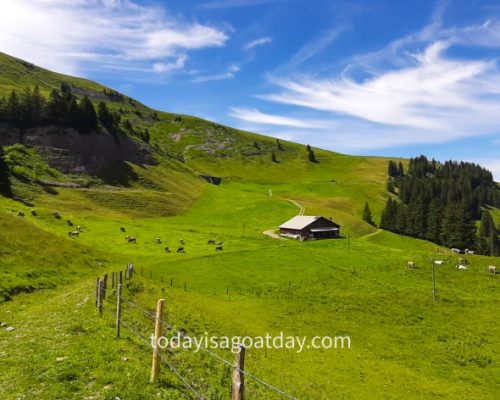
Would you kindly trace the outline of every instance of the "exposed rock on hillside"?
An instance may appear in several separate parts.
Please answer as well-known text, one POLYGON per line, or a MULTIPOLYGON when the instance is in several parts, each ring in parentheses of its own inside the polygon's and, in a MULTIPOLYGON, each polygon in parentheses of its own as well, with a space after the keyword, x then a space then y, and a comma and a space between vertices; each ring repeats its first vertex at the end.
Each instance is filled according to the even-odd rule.
POLYGON ((136 141, 128 136, 121 136, 117 138, 107 133, 92 133, 84 136, 73 129, 50 126, 26 129, 22 131, 18 128, 8 124, 0 124, 0 145, 11 145, 19 142, 30 147, 36 147, 49 164, 65 173, 85 173, 95 175, 115 161, 127 161, 139 164, 155 164, 150 147, 144 143, 136 141))

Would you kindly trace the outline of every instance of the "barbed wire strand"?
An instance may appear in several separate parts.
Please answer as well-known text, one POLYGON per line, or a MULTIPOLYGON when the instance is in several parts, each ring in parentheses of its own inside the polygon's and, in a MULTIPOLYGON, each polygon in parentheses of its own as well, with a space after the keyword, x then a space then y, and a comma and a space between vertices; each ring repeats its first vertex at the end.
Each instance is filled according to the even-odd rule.
MULTIPOLYGON (((248 371, 237 368, 234 364, 208 349, 204 347, 201 347, 201 350, 214 357, 225 364, 237 370, 250 378, 263 385, 269 389, 274 391, 282 396, 292 400, 298 400, 296 397, 280 389, 249 372, 248 371)), ((188 335, 176 329, 171 325, 159 318, 160 323, 161 323, 175 333, 180 335, 182 337, 191 339, 188 335)), ((134 302, 126 298, 127 303, 131 304, 139 310, 148 315, 152 317, 156 318, 156 314, 153 314, 146 310, 141 307, 134 302)), ((151 347, 149 342, 145 338, 138 334, 132 331, 134 333, 147 343, 149 347, 151 347)), ((169 368, 173 368, 169 364, 169 368)), ((125 299, 122 295, 122 299, 126 300, 125 299)), ((199 398, 203 400, 200 396, 199 398)), ((126 324, 123 325, 127 326, 126 324)))
POLYGON ((205 400, 205 398, 199 394, 193 386, 189 384, 189 383, 180 373, 175 367, 166 360, 165 359, 160 352, 160 358, 183 383, 188 388, 195 394, 197 398, 201 400, 205 400))
MULTIPOLYGON (((166 360, 164 358, 160 352, 160 358, 188 389, 192 391, 196 396, 199 400, 205 400, 205 398, 199 394, 189 382, 180 373, 175 367, 166 360)), ((120 323, 128 329, 132 333, 140 339, 151 348, 151 342, 146 338, 140 334, 127 323, 122 319, 120 319, 120 323)), ((104 307, 103 306, 103 310, 104 310, 114 315, 112 311, 104 307)))
MULTIPOLYGON (((237 370, 252 379, 281 395, 292 400, 298 400, 294 395, 289 394, 269 383, 265 381, 253 374, 245 370, 242 370, 229 361, 220 356, 216 353, 204 347, 200 347, 201 350, 214 357, 223 363, 237 370)), ((160 319, 159 321, 170 328, 173 332, 178 334, 182 337, 191 339, 188 335, 174 328, 170 325, 160 319)))
POLYGON ((156 318, 156 314, 148 311, 142 308, 136 304, 132 301, 122 296, 120 298, 130 305, 140 311, 146 316, 152 318, 156 318))

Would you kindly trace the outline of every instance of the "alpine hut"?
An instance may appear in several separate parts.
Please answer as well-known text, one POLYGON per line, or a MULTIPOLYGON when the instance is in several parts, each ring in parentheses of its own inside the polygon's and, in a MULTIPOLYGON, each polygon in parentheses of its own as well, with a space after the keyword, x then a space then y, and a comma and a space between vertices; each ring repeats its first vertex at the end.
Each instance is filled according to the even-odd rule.
POLYGON ((286 237, 290 237, 301 240, 327 239, 340 237, 340 226, 331 220, 321 216, 305 216, 299 215, 280 225, 280 235, 286 237))

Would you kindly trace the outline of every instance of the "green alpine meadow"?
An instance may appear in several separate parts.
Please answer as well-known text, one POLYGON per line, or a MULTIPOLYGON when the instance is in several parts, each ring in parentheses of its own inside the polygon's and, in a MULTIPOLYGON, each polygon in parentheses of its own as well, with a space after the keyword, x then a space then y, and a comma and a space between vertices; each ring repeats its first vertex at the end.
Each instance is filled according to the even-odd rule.
POLYGON ((249 399, 354 400, 377 399, 498 399, 500 395, 500 326, 498 322, 500 291, 500 187, 489 170, 472 162, 439 161, 423 156, 413 158, 353 156, 233 128, 190 115, 155 110, 118 91, 95 82, 52 72, 26 61, 0 53, 0 397, 4 399, 123 399, 249 399), (174 344, 162 349, 155 341, 157 333, 174 344), (194 340, 205 340, 202 346, 187 347, 194 340))

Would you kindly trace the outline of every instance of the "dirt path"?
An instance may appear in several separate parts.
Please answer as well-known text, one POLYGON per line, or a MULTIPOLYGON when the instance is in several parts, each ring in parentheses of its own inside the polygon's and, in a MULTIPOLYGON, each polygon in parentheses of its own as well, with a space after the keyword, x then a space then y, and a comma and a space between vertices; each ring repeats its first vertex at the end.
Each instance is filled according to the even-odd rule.
MULTIPOLYGON (((286 239, 282 237, 273 230, 271 229, 272 230, 267 230, 263 232, 262 233, 272 238, 282 240, 286 240, 286 239)), ((290 199, 285 199, 285 200, 290 202, 296 206, 300 210, 298 215, 304 215, 305 209, 300 203, 294 200, 290 199)))
POLYGON ((284 240, 285 240, 284 238, 280 236, 273 230, 267 230, 263 232, 263 234, 275 239, 284 240))
POLYGON ((304 215, 305 209, 300 203, 294 200, 290 199, 285 199, 290 202, 300 209, 298 216, 299 215, 304 215))

